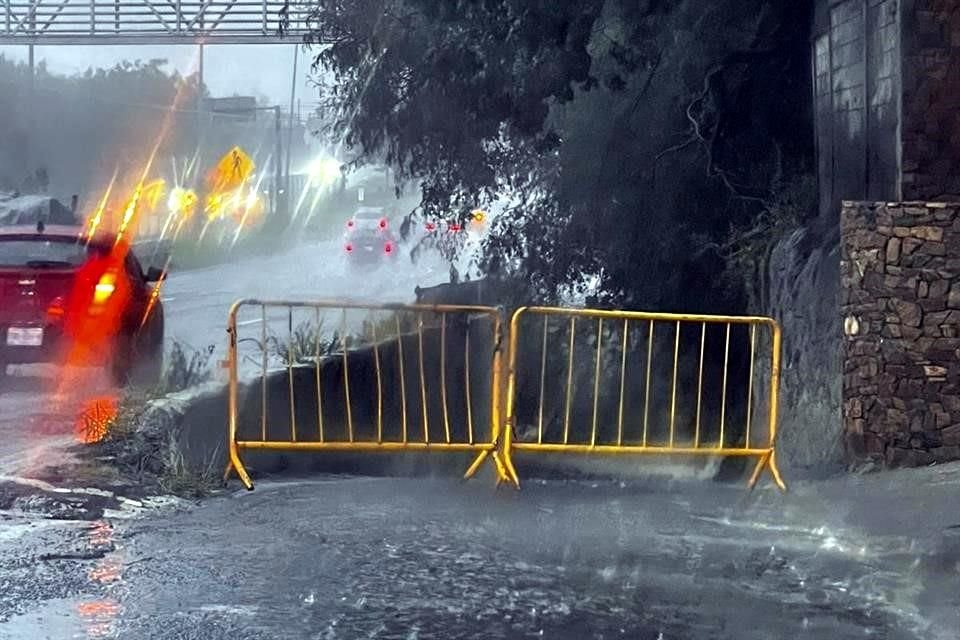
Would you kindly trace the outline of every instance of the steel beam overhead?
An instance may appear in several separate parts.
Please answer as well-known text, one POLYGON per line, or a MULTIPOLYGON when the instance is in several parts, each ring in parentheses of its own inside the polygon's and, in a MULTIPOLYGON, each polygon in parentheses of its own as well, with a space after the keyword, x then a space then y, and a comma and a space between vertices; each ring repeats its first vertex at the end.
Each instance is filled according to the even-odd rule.
POLYGON ((311 11, 309 2, 274 0, 0 0, 0 45, 34 45, 231 44, 295 43, 302 40, 307 31, 307 20, 311 11))

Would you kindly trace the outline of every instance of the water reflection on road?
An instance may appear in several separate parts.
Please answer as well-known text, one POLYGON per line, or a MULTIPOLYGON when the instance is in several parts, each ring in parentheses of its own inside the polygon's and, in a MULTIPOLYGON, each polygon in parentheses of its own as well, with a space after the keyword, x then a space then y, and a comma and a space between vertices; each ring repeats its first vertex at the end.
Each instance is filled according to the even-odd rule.
POLYGON ((82 633, 73 637, 88 638, 119 638, 117 623, 124 609, 114 593, 121 584, 125 552, 115 541, 115 533, 113 525, 104 519, 93 523, 87 533, 87 543, 91 553, 105 552, 89 570, 87 575, 92 585, 99 587, 102 592, 100 596, 94 599, 85 599, 76 603, 75 610, 83 628, 82 633))

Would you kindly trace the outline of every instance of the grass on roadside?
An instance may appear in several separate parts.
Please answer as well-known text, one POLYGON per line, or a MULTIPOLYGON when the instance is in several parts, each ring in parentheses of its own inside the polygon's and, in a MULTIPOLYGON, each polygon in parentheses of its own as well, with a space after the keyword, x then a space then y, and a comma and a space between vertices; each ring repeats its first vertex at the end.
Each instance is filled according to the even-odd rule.
POLYGON ((169 415, 151 406, 151 402, 173 392, 181 391, 209 380, 212 374, 211 361, 214 349, 213 345, 197 350, 192 350, 174 342, 159 385, 151 388, 128 388, 115 404, 88 416, 83 426, 89 433, 82 434, 85 441, 94 443, 98 455, 109 459, 122 476, 138 484, 183 497, 202 497, 218 487, 222 482, 217 471, 217 452, 199 469, 187 465, 179 439, 179 427, 169 415))

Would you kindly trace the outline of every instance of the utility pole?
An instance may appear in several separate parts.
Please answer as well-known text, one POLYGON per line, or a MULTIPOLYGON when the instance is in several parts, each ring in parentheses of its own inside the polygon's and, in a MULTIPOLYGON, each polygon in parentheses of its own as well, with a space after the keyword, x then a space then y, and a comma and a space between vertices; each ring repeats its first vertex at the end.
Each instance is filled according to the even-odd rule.
POLYGON ((282 171, 282 115, 280 105, 274 106, 275 120, 276 148, 274 155, 275 181, 273 192, 274 196, 274 216, 275 224, 279 225, 281 212, 286 210, 281 204, 285 199, 286 194, 283 190, 282 171))
POLYGON ((290 175, 291 154, 294 124, 294 115, 298 56, 299 46, 294 46, 293 70, 293 74, 291 86, 290 111, 290 117, 286 152, 285 165, 285 200, 289 199, 291 186, 290 175))
POLYGON ((198 134, 202 124, 203 98, 204 68, 204 46, 202 42, 199 44, 198 63, 198 80, 196 102, 198 129, 198 134))
MULTIPOLYGON (((34 146, 35 130, 35 121, 34 117, 36 96, 35 93, 35 47, 32 43, 28 45, 28 80, 27 103, 25 106, 26 124, 26 143, 24 151, 25 167, 32 177, 35 168, 33 166, 34 160, 32 151, 34 146)), ((31 24, 34 18, 31 16, 31 24)))

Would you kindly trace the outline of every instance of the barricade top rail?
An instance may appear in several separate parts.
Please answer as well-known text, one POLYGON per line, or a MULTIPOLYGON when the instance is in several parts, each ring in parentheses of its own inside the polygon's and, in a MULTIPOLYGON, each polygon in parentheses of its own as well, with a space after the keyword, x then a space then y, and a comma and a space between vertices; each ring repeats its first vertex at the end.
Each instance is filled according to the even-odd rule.
POLYGON ((382 303, 358 301, 324 300, 294 300, 245 298, 237 301, 230 307, 229 318, 233 321, 241 307, 248 306, 258 306, 298 308, 343 310, 347 309, 379 311, 438 313, 462 313, 499 314, 502 310, 497 307, 468 305, 442 305, 391 303, 382 303))
POLYGON ((775 319, 765 316, 738 316, 658 312, 653 312, 576 308, 547 307, 537 306, 524 306, 515 310, 513 314, 514 321, 526 314, 546 315, 568 317, 609 318, 617 319, 692 322, 743 324, 765 324, 778 331, 779 325, 775 319))

